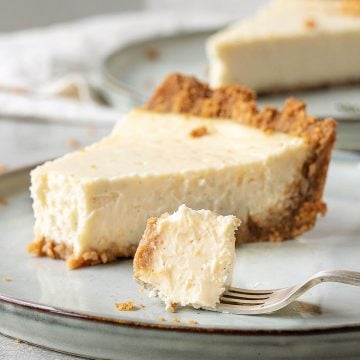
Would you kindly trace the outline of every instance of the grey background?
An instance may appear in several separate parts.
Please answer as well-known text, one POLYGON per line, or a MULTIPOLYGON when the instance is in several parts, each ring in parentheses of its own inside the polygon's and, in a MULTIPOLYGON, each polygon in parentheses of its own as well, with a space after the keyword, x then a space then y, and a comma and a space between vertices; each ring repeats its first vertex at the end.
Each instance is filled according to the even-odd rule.
POLYGON ((0 31, 9 31, 17 29, 22 29, 30 27, 45 26, 53 23, 66 21, 88 16, 99 14, 133 10, 139 9, 144 7, 145 0, 0 0, 0 31))
POLYGON ((67 21, 94 15, 119 12, 139 10, 139 9, 156 10, 192 11, 197 12, 201 15, 201 11, 232 12, 239 12, 239 18, 255 11, 258 6, 270 1, 268 0, 180 0, 0 0, 0 32, 4 32, 33 27, 45 26, 55 23, 67 21))

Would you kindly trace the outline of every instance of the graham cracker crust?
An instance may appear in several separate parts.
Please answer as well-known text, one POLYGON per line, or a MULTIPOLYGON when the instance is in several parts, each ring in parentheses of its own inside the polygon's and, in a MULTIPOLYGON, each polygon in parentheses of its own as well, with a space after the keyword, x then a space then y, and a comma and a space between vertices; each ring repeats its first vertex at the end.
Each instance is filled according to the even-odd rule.
POLYGON ((28 245, 27 249, 30 254, 37 256, 47 256, 56 259, 66 260, 66 264, 69 269, 74 269, 86 266, 101 264, 101 263, 105 264, 113 261, 120 257, 133 257, 136 251, 136 246, 131 246, 125 249, 120 250, 116 248, 108 249, 105 251, 99 252, 95 250, 88 250, 77 256, 74 254, 73 247, 62 243, 57 243, 50 239, 43 237, 38 237, 28 245))
POLYGON ((151 269, 151 265, 153 257, 153 253, 157 247, 157 243, 159 242, 159 237, 156 228, 158 218, 153 217, 148 219, 146 227, 143 235, 140 241, 139 245, 135 254, 133 263, 134 277, 135 279, 139 279, 142 271, 146 271, 146 269, 151 269))
POLYGON ((341 3, 340 8, 343 13, 343 14, 351 16, 358 17, 360 16, 360 2, 357 0, 341 0, 341 3))
MULTIPOLYGON (((162 242, 156 229, 157 224, 158 220, 169 215, 170 214, 166 213, 157 218, 153 217, 148 219, 144 233, 141 239, 136 252, 134 256, 133 267, 134 279, 145 285, 148 290, 154 289, 150 284, 146 284, 141 280, 141 276, 145 273, 151 272, 153 268, 152 264, 153 262, 153 257, 154 253, 158 248, 162 246, 162 242)), ((166 307, 166 310, 173 313, 176 312, 177 305, 176 303, 172 303, 166 307)))
POLYGON ((268 219, 257 219, 249 215, 247 219, 240 219, 244 222, 237 233, 237 242, 274 241, 280 241, 293 238, 311 229, 315 224, 318 213, 324 215, 326 211, 326 205, 322 199, 325 182, 332 149, 336 138, 336 122, 332 119, 328 118, 321 121, 306 113, 306 104, 302 101, 291 97, 286 101, 281 111, 274 107, 268 106, 261 111, 257 108, 255 92, 243 86, 235 85, 212 89, 206 84, 200 82, 193 77, 180 75, 175 73, 167 77, 147 103, 144 108, 151 111, 181 113, 207 118, 221 118, 230 119, 266 132, 282 132, 297 137, 303 138, 310 148, 310 154, 301 171, 302 177, 287 190, 289 205, 279 211, 269 209, 268 219))

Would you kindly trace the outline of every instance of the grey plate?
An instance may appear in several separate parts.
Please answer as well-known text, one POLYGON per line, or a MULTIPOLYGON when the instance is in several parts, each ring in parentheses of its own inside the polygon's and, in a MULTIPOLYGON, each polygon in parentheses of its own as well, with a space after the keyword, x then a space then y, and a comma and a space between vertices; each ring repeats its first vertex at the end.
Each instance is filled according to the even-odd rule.
MULTIPOLYGON (((210 30, 205 32, 185 33, 145 40, 121 48, 109 55, 105 60, 102 67, 103 81, 103 88, 107 98, 113 105, 127 109, 141 105, 163 78, 170 73, 177 72, 194 75, 203 80, 207 80, 208 67, 205 51, 205 41, 215 30, 210 30)), ((347 86, 343 87, 334 87, 326 89, 262 97, 258 100, 260 105, 271 104, 281 106, 287 97, 294 96, 307 101, 309 112, 321 118, 332 117, 339 120, 338 138, 337 147, 343 149, 360 150, 360 86, 347 86)))
MULTIPOLYGON (((265 354, 270 358, 286 357, 290 351, 300 358, 309 354, 352 355, 359 354, 360 328, 360 289, 344 285, 325 284, 312 290, 297 303, 277 313, 259 316, 242 316, 184 309, 175 314, 166 313, 162 304, 156 299, 149 299, 132 279, 132 265, 130 260, 72 271, 66 270, 64 262, 43 258, 32 258, 25 252, 26 245, 32 238, 33 219, 28 189, 29 182, 28 169, 0 176, 0 195, 7 198, 8 204, 0 208, 0 332, 33 343, 55 349, 86 356, 106 358, 118 358, 126 355, 133 359, 160 356, 208 358, 247 358, 265 354), (117 312, 114 304, 129 299, 146 306, 134 312, 117 312), (188 320, 196 320, 199 324, 189 325, 188 320), (180 318, 180 323, 171 322, 174 317, 180 318), (13 280, 8 283, 2 279, 7 276, 13 280), (160 321, 158 317, 164 317, 167 321, 160 321)), ((279 244, 252 244, 240 246, 234 276, 234 285, 257 289, 287 286, 299 282, 319 270, 341 268, 360 271, 359 255, 360 251, 360 157, 337 153, 331 167, 326 192, 329 211, 326 217, 319 220, 315 229, 299 239, 279 244)))

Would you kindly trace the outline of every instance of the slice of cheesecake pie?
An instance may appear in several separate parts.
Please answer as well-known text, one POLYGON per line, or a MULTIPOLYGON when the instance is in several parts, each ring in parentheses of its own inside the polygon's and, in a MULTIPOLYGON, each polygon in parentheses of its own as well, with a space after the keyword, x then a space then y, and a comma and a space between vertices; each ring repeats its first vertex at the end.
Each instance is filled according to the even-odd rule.
POLYGON ((221 296, 227 287, 231 285, 233 266, 235 259, 235 231, 240 224, 240 220, 233 216, 220 216, 208 210, 193 210, 182 204, 177 211, 170 215, 166 213, 157 218, 149 218, 145 231, 134 258, 134 278, 141 282, 150 290, 152 295, 156 295, 164 301, 168 310, 175 310, 176 305, 186 306, 190 305, 196 308, 202 308, 215 309, 220 300, 221 296))
POLYGON ((249 86, 259 93, 269 93, 279 91, 304 89, 332 85, 360 82, 360 1, 353 0, 274 0, 253 17, 241 21, 221 31, 210 38, 207 44, 208 56, 210 64, 210 84, 214 87, 237 83, 249 86))
POLYGON ((118 257, 133 256, 143 233, 148 218, 175 211, 182 203, 194 209, 208 209, 222 215, 234 215, 244 221, 237 234, 238 242, 279 241, 292 238, 312 228, 318 213, 324 214, 326 209, 322 195, 332 148, 335 140, 335 122, 330 119, 320 121, 306 114, 304 103, 293 99, 287 101, 282 112, 270 107, 257 111, 254 93, 246 88, 234 86, 213 90, 191 77, 175 74, 168 77, 144 107, 130 112, 116 127, 111 135, 93 145, 36 168, 31 174, 31 190, 35 220, 35 241, 28 246, 31 253, 65 259, 71 268, 111 261, 118 257))

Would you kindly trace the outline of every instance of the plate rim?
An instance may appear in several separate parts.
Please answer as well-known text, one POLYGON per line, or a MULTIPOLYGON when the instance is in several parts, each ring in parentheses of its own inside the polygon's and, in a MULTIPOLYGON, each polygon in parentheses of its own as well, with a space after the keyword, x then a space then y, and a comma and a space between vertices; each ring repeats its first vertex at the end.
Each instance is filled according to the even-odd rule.
MULTIPOLYGON (((180 38, 186 36, 194 36, 203 34, 209 36, 224 28, 220 26, 209 26, 198 29, 181 29, 171 33, 162 33, 151 35, 125 43, 120 46, 116 47, 105 56, 99 66, 99 73, 101 81, 101 90, 106 94, 110 92, 125 96, 129 100, 139 105, 143 104, 148 97, 145 93, 125 81, 119 79, 108 69, 110 68, 109 64, 114 57, 119 57, 123 51, 127 51, 140 46, 149 46, 151 42, 167 40, 180 38)), ((333 114, 316 115, 322 118, 333 117, 342 122, 346 122, 352 124, 360 121, 359 115, 347 116, 346 115, 338 116, 333 114)), ((266 105, 269 101, 267 99, 282 93, 270 93, 263 96, 258 96, 258 101, 266 105)), ((359 83, 352 84, 334 85, 335 88, 348 87, 346 86, 359 87, 359 83)), ((298 98, 302 98, 302 91, 293 91, 295 92, 287 95, 289 96, 294 96, 298 98)), ((312 89, 315 91, 322 91, 325 89, 332 89, 333 85, 329 87, 319 88, 312 89)), ((312 91, 310 89, 303 91, 312 91)))
MULTIPOLYGON (((176 325, 142 321, 137 321, 106 316, 101 316, 101 314, 91 314, 84 312, 64 309, 60 307, 54 307, 44 304, 5 295, 0 293, 0 303, 6 304, 30 311, 44 313, 49 317, 57 315, 70 319, 78 319, 90 321, 97 323, 127 327, 139 328, 145 330, 176 331, 190 333, 215 334, 249 336, 296 336, 332 334, 339 334, 353 332, 360 332, 360 321, 354 324, 323 327, 315 327, 304 329, 234 329, 213 327, 176 325)), ((358 164, 360 160, 360 155, 345 151, 335 151, 339 155, 334 157, 335 161, 342 163, 358 164)), ((12 176, 20 175, 26 172, 29 174, 32 168, 40 164, 34 164, 10 170, 0 175, 0 181, 12 176)))
POLYGON ((252 336, 299 336, 320 335, 333 334, 356 333, 360 332, 360 323, 349 325, 343 325, 320 328, 321 327, 315 327, 307 329, 285 329, 234 329, 194 326, 184 326, 159 323, 150 323, 139 321, 127 320, 98 315, 94 315, 82 312, 66 310, 59 307, 53 307, 46 305, 10 297, 0 294, 0 302, 4 304, 12 305, 18 308, 34 312, 39 312, 50 316, 59 316, 74 320, 78 319, 108 325, 137 328, 144 330, 174 331, 178 332, 210 334, 225 335, 252 336))
POLYGON ((135 40, 116 48, 106 55, 100 66, 100 72, 104 87, 121 94, 128 96, 131 101, 142 103, 146 101, 147 97, 144 93, 138 90, 131 85, 116 78, 109 69, 109 64, 114 57, 118 57, 120 53, 136 47, 149 45, 150 42, 157 41, 164 41, 178 38, 186 36, 191 36, 205 34, 210 35, 222 28, 221 27, 215 26, 210 26, 203 29, 186 29, 177 31, 173 33, 152 35, 141 39, 135 40))

